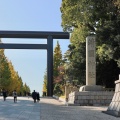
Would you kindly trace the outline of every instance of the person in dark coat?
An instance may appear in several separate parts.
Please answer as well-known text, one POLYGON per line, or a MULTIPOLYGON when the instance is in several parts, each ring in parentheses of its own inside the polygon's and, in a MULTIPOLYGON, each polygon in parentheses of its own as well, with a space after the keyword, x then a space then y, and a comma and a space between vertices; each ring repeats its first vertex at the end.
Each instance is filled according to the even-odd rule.
POLYGON ((7 94, 6 90, 3 90, 3 96, 4 102, 6 100, 7 94))
POLYGON ((39 103, 40 99, 40 95, 38 91, 37 93, 37 100, 39 103))
POLYGON ((32 93, 32 97, 34 101, 35 104, 36 102, 37 96, 37 92, 36 94, 35 89, 32 93))

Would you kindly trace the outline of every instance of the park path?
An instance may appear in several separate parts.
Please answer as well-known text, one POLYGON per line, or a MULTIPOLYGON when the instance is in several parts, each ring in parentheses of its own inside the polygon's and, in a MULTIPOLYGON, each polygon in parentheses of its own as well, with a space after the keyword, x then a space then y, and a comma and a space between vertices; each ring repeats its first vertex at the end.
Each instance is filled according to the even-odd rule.
POLYGON ((32 98, 27 99, 29 98, 27 97, 18 97, 18 99, 17 103, 14 103, 13 98, 14 97, 7 97, 6 102, 5 100, 4 102, 2 97, 0 97, 0 120, 40 120, 40 103, 33 103, 33 102, 32 98))
POLYGON ((33 102, 32 98, 24 97, 18 97, 18 99, 17 103, 14 103, 13 101, 13 97, 7 97, 7 100, 5 101, 4 102, 2 97, 0 97, 0 120, 120 120, 120 118, 117 118, 113 116, 102 113, 101 111, 106 111, 107 107, 108 106, 72 106, 68 106, 59 101, 49 97, 41 98, 40 103, 33 103, 33 102))
POLYGON ((120 118, 115 118, 117 117, 112 116, 102 113, 102 111, 106 111, 107 110, 107 106, 71 106, 63 105, 63 103, 62 103, 57 100, 50 98, 43 98, 41 101, 40 117, 41 119, 39 120, 120 120, 120 118))

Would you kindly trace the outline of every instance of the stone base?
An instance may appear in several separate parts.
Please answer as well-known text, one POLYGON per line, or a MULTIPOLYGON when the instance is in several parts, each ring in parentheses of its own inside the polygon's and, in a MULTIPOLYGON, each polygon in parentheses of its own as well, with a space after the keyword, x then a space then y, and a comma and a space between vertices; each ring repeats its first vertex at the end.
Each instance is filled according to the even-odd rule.
POLYGON ((115 88, 115 92, 111 102, 107 110, 107 111, 102 112, 104 113, 118 117, 120 117, 120 80, 116 80, 118 81, 115 81, 116 87, 115 88))
POLYGON ((85 105, 90 106, 100 106, 98 105, 104 106, 108 106, 110 104, 114 94, 114 91, 83 91, 79 92, 75 91, 77 92, 73 92, 69 94, 68 104, 69 102, 69 104, 73 104, 77 105, 76 104, 80 106, 87 106, 85 105))
POLYGON ((110 110, 106 111, 102 111, 103 113, 117 117, 120 117, 120 113, 116 111, 113 111, 110 110))
POLYGON ((79 90, 80 91, 103 91, 103 87, 99 85, 84 85, 86 86, 81 86, 79 90))

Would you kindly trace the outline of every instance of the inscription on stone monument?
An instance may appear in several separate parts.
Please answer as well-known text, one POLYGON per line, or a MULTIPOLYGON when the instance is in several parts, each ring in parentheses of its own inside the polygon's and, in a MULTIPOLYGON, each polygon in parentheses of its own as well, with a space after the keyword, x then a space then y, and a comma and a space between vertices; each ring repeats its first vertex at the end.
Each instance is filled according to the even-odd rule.
POLYGON ((86 39, 86 85, 96 85, 96 65, 95 50, 95 37, 93 36, 88 36, 86 39))

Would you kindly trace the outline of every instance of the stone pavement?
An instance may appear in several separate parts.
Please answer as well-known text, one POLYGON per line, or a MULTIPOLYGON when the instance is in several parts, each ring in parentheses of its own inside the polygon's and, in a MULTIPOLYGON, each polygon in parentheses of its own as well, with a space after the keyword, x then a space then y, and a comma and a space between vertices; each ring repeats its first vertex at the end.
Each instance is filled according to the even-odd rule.
POLYGON ((13 102, 13 97, 7 97, 7 100, 5 101, 4 102, 2 97, 0 97, 0 120, 120 120, 120 118, 117 118, 113 116, 102 113, 101 111, 106 111, 107 107, 105 105, 104 107, 98 106, 69 106, 65 105, 61 102, 52 98, 47 97, 45 98, 41 98, 40 103, 33 103, 33 102, 32 98, 22 97, 18 97, 18 102, 16 103, 13 102))
POLYGON ((32 98, 27 99, 29 98, 27 97, 18 97, 18 99, 17 103, 14 103, 13 98, 14 97, 7 97, 6 102, 5 100, 4 102, 2 97, 0 97, 0 120, 40 120, 40 103, 33 103, 33 102, 32 98))
POLYGON ((42 100, 41 98, 41 103, 40 108, 41 106, 40 113, 40 117, 41 119, 39 120, 120 120, 120 118, 115 118, 117 117, 112 116, 102 113, 102 111, 106 111, 107 107, 107 106, 102 107, 100 106, 70 106, 64 105, 60 102, 57 102, 59 101, 54 99, 48 98, 43 98, 42 100))

